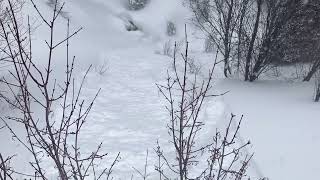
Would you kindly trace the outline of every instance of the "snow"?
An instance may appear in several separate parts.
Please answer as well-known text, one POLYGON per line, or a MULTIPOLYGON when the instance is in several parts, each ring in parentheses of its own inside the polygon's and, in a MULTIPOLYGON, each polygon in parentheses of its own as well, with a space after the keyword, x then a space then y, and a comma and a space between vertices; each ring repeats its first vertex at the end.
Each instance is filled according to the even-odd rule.
POLYGON ((320 150, 320 137, 318 132, 320 124, 319 119, 320 113, 319 108, 320 104, 312 102, 313 83, 292 82, 276 80, 272 80, 258 81, 254 83, 248 83, 236 80, 224 80, 219 85, 220 90, 231 90, 224 97, 225 103, 229 106, 229 110, 237 114, 244 114, 245 120, 242 126, 242 135, 251 139, 254 147, 255 157, 254 159, 263 175, 275 180, 288 179, 316 179, 317 173, 320 169, 318 165, 320 158, 317 154, 320 150))
MULTIPOLYGON (((79 75, 92 63, 94 69, 89 73, 82 96, 85 100, 90 101, 98 90, 102 90, 96 101, 82 135, 80 142, 83 146, 82 150, 89 153, 102 141, 104 150, 110 154, 110 160, 121 151, 121 160, 115 169, 114 176, 118 179, 140 178, 133 168, 143 169, 147 149, 149 152, 149 163, 148 170, 151 174, 149 179, 156 179, 154 173, 155 155, 153 151, 158 139, 167 154, 172 156, 173 151, 168 142, 168 134, 166 128, 167 116, 164 106, 164 102, 155 85, 165 80, 167 70, 171 68, 172 58, 154 52, 162 52, 163 44, 169 40, 180 41, 184 38, 184 24, 189 23, 190 12, 183 6, 181 0, 154 0, 144 9, 136 12, 130 11, 124 6, 125 0, 69 0, 66 5, 66 10, 71 19, 72 29, 76 29, 82 26, 84 29, 76 39, 71 40, 71 53, 77 56, 77 64, 79 75), (177 24, 178 34, 170 38, 166 34, 166 24, 169 20, 177 24), (125 23, 129 20, 135 22, 142 31, 134 32, 126 32, 125 23), (99 68, 106 63, 108 71, 99 75, 99 68)), ((258 81, 254 83, 247 83, 237 80, 223 80, 221 69, 217 69, 214 84, 217 92, 231 91, 224 96, 208 100, 205 104, 201 117, 206 122, 207 126, 203 131, 201 144, 207 142, 214 133, 216 128, 222 128, 227 122, 230 111, 239 116, 245 114, 241 130, 242 140, 250 139, 254 145, 247 152, 255 152, 251 171, 253 176, 260 177, 268 177, 272 180, 281 180, 316 179, 320 160, 316 153, 320 151, 320 136, 318 132, 320 121, 316 118, 320 116, 319 104, 312 103, 313 84, 273 80, 258 81)), ((193 58, 199 61, 203 68, 201 74, 204 78, 214 55, 203 53, 203 39, 199 38, 201 34, 190 25, 188 29, 190 33, 190 51, 193 58)), ((1 149, 7 154, 18 152, 17 160, 22 163, 28 159, 20 147, 10 142, 10 136, 1 130, 0 135, 1 149)), ((45 34, 45 28, 41 26, 33 33, 39 35, 35 38, 34 48, 39 59, 45 57, 43 38, 45 34)), ((50 8, 41 1, 38 6, 45 12, 50 12, 50 8)), ((58 28, 58 40, 65 36, 65 28, 58 28)), ((62 67, 64 63, 63 58, 55 63, 57 67, 62 67)), ((66 27, 66 20, 62 18, 59 27, 66 27)), ((61 75, 62 68, 56 71, 57 76, 61 75)), ((22 170, 28 169, 20 163, 19 165, 22 170)), ((60 52, 56 57, 64 57, 60 52)), ((27 8, 26 13, 33 12, 27 8)))
POLYGON ((165 113, 162 111, 163 107, 159 100, 159 96, 154 82, 161 79, 161 75, 164 74, 165 69, 155 67, 166 67, 165 64, 169 62, 166 56, 154 56, 153 51, 144 49, 134 49, 117 52, 109 53, 109 71, 103 76, 97 78, 97 74, 90 74, 86 86, 91 88, 86 89, 84 96, 89 97, 94 94, 99 86, 103 89, 96 102, 95 108, 92 110, 90 118, 92 121, 88 122, 88 128, 84 132, 84 144, 94 147, 97 142, 103 141, 106 152, 110 152, 110 154, 115 154, 119 151, 123 160, 119 169, 122 178, 130 177, 132 172, 132 167, 143 168, 135 162, 144 162, 146 152, 148 148, 151 150, 155 146, 156 140, 162 137, 166 133, 165 126, 165 113), (91 140, 96 138, 96 142, 91 140))

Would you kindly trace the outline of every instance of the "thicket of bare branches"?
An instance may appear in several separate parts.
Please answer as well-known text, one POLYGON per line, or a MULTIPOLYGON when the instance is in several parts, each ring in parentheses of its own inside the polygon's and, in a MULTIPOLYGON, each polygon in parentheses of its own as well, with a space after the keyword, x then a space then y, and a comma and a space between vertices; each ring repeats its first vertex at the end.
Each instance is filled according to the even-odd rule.
POLYGON ((32 156, 33 160, 30 164, 34 171, 34 174, 26 174, 15 172, 9 163, 11 158, 6 159, 1 156, 0 179, 14 179, 16 175, 21 175, 26 178, 29 178, 46 180, 51 178, 48 174, 44 164, 49 162, 54 166, 56 178, 64 180, 71 179, 81 180, 89 178, 96 179, 111 179, 112 169, 119 159, 119 153, 115 158, 111 164, 107 168, 96 167, 97 163, 106 158, 109 158, 109 154, 100 152, 103 144, 99 144, 89 155, 82 154, 81 144, 78 142, 81 137, 81 132, 86 122, 89 113, 99 92, 99 90, 89 103, 81 99, 81 93, 89 68, 78 86, 74 76, 75 60, 75 56, 71 57, 69 53, 70 39, 80 32, 82 27, 70 33, 70 26, 69 19, 66 24, 67 30, 65 38, 60 40, 56 38, 57 23, 63 10, 64 4, 58 7, 59 1, 55 0, 51 18, 46 19, 33 0, 31 2, 48 31, 48 38, 45 42, 47 46, 48 59, 41 59, 42 62, 46 62, 44 66, 38 64, 39 60, 34 58, 32 46, 31 28, 29 20, 26 26, 21 25, 14 4, 16 0, 8 0, 5 8, 5 12, 8 18, 4 19, 0 19, 1 35, 1 39, 5 44, 1 49, 1 54, 5 55, 12 68, 9 72, 10 78, 2 78, 0 82, 7 86, 9 93, 4 95, 6 102, 15 108, 17 112, 10 116, 1 119, 11 134, 14 140, 18 140, 32 156), (59 80, 54 77, 54 72, 58 69, 54 69, 56 50, 65 47, 65 61, 64 80, 59 80), (14 128, 11 127, 9 121, 21 124, 24 128, 25 137, 19 137, 14 128), (62 116, 54 116, 54 111, 62 112, 62 116))
POLYGON ((149 1, 150 0, 128 0, 128 6, 130 10, 139 10, 145 7, 146 5, 149 1))
POLYGON ((285 0, 272 0, 268 1, 260 0, 241 0, 237 1, 233 0, 189 0, 191 9, 193 10, 195 23, 216 45, 216 47, 224 57, 224 61, 225 67, 224 71, 226 78, 229 73, 233 72, 235 67, 237 72, 242 72, 244 77, 245 81, 254 81, 264 72, 269 69, 274 62, 279 62, 279 59, 283 58, 283 53, 279 51, 282 41, 285 27, 291 18, 296 9, 292 8, 296 2, 285 0))
POLYGON ((0 180, 13 179, 12 175, 14 172, 10 166, 10 160, 13 158, 11 157, 4 158, 0 153, 0 180))
POLYGON ((276 65, 283 59, 283 54, 280 49, 281 49, 281 41, 283 41, 282 36, 285 32, 285 26, 287 23, 293 16, 293 11, 290 7, 294 5, 293 1, 281 0, 280 1, 276 0, 267 1, 257 0, 250 9, 249 12, 253 12, 255 17, 254 24, 250 26, 250 22, 243 27, 247 30, 243 33, 248 33, 250 42, 247 48, 242 49, 247 53, 245 64, 245 80, 251 81, 255 81, 263 72, 270 69, 271 65, 276 65), (251 26, 255 27, 251 30, 246 28, 251 26))
MULTIPOLYGON (((3 23, 8 23, 10 20, 10 15, 6 9, 7 5, 8 5, 7 2, 9 1, 5 0, 0 0, 0 19, 1 19, 3 23)), ((15 13, 19 13, 20 12, 22 7, 24 3, 22 0, 16 0, 12 2, 12 8, 15 13)), ((8 66, 7 60, 6 62, 8 55, 4 53, 0 53, 0 64, 1 68, 8 66)), ((5 38, 0 38, 0 49, 4 48, 6 45, 6 41, 3 39, 5 38)), ((0 31, 0 36, 3 37, 4 37, 4 33, 1 29, 0 31)))
POLYGON ((236 33, 238 23, 242 13, 241 8, 244 0, 190 0, 190 6, 194 14, 196 24, 200 29, 206 33, 206 34, 216 46, 219 51, 223 56, 224 66, 224 74, 227 78, 232 72, 231 67, 231 62, 234 57, 234 48, 236 47, 234 41, 234 37, 236 33))
POLYGON ((258 79, 263 73, 283 64, 291 64, 300 63, 309 67, 308 72, 303 76, 303 81, 310 81, 314 76, 318 83, 316 75, 320 68, 319 53, 319 20, 319 11, 320 3, 316 0, 305 1, 299 0, 198 0, 186 0, 194 13, 194 22, 214 44, 219 53, 223 55, 224 59, 224 73, 226 77, 232 72, 236 72, 243 76, 244 80, 252 82, 258 79))
POLYGON ((235 117, 233 114, 225 130, 224 134, 217 132, 210 143, 204 146, 199 143, 199 135, 201 130, 205 125, 199 115, 207 98, 218 96, 220 95, 211 94, 213 79, 213 73, 218 60, 216 55, 213 67, 209 70, 208 75, 204 81, 195 74, 189 74, 189 68, 188 41, 186 41, 186 46, 185 51, 181 56, 181 64, 180 59, 175 52, 173 59, 174 68, 173 73, 168 73, 166 83, 157 85, 159 90, 167 102, 166 108, 168 112, 169 118, 167 126, 171 138, 170 142, 175 151, 175 158, 170 159, 163 152, 159 143, 155 150, 158 156, 158 163, 155 168, 159 173, 159 179, 175 179, 183 180, 192 179, 221 180, 230 179, 239 180, 245 178, 247 168, 252 155, 246 155, 243 149, 251 143, 249 142, 242 144, 237 142, 238 134, 242 118, 240 120, 235 131, 231 130, 231 126, 235 121, 235 117), (206 154, 208 158, 207 163, 201 174, 191 177, 191 169, 196 167, 206 154), (169 173, 173 173, 177 177, 170 177, 169 173), (167 168, 169 172, 164 171, 167 168))

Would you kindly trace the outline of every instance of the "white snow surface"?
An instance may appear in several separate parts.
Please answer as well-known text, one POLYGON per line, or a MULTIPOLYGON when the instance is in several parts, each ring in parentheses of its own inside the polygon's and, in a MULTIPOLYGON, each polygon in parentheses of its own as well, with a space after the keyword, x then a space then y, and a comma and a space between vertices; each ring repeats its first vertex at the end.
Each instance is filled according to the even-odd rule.
MULTIPOLYGON (((167 115, 164 105, 164 101, 158 91, 155 84, 165 80, 167 70, 171 68, 172 58, 161 54, 164 43, 170 39, 174 41, 181 41, 184 36, 184 24, 189 23, 190 13, 182 4, 181 0, 152 0, 145 9, 134 12, 127 10, 124 5, 127 0, 68 0, 66 6, 66 10, 71 20, 73 30, 81 26, 85 29, 71 43, 71 53, 77 56, 78 73, 81 75, 91 63, 94 69, 89 73, 82 96, 85 100, 90 101, 101 87, 101 92, 91 112, 81 137, 82 151, 89 153, 102 141, 104 151, 110 154, 108 161, 115 157, 117 153, 121 151, 121 160, 114 170, 114 176, 118 179, 130 179, 133 174, 135 180, 140 178, 132 167, 143 170, 147 149, 149 153, 149 165, 150 179, 157 179, 154 172, 155 156, 153 150, 156 146, 157 139, 161 143, 165 152, 172 155, 172 149, 168 141, 168 134, 166 129, 167 115), (176 23, 179 33, 173 37, 166 37, 166 24, 169 20, 176 23), (127 20, 133 20, 142 30, 135 32, 127 32, 124 25, 127 20), (102 76, 98 72, 100 67, 107 63, 108 70, 102 76)), ((319 104, 312 103, 312 83, 297 83, 275 80, 246 83, 236 80, 224 80, 219 69, 216 73, 214 86, 218 92, 231 91, 223 97, 209 99, 205 103, 201 117, 208 124, 203 130, 201 143, 206 143, 215 132, 215 128, 220 128, 226 125, 230 111, 239 116, 245 114, 241 132, 241 140, 251 139, 253 146, 247 150, 255 153, 250 172, 255 177, 268 177, 272 180, 302 180, 315 180, 319 171, 320 134, 318 132, 320 125, 320 118, 319 104)), ((215 55, 203 53, 203 41, 199 32, 192 29, 191 24, 189 30, 191 45, 191 55, 204 67, 208 67, 215 55)), ((28 161, 20 147, 10 142, 10 136, 1 130, 1 149, 7 154, 18 152, 19 167, 23 170, 28 169, 22 165, 21 161, 28 161)), ((34 49, 39 59, 46 56, 44 49, 45 45, 43 41, 46 36, 45 28, 42 24, 35 32, 34 49)), ((51 12, 43 0, 37 2, 42 12, 51 12)), ((65 28, 59 28, 57 36, 62 39, 65 35, 65 28)), ((64 64, 64 58, 58 58, 56 65, 61 68, 64 64)), ((27 7, 24 13, 36 15, 31 7, 27 7)), ((67 21, 62 18, 59 27, 65 27, 67 21)), ((62 69, 55 72, 58 77, 62 69)), ((65 57, 62 53, 56 57, 65 57)))
POLYGON ((236 114, 244 114, 246 120, 242 126, 241 132, 244 137, 248 137, 252 140, 255 157, 256 170, 271 180, 292 179, 305 179, 312 180, 317 179, 316 172, 320 172, 320 167, 318 164, 320 156, 316 154, 320 151, 320 138, 319 129, 320 123, 319 119, 320 113, 320 104, 312 102, 313 83, 292 82, 277 80, 263 80, 253 83, 249 83, 236 80, 224 80, 217 86, 222 90, 230 90, 230 92, 224 96, 224 101, 231 111, 236 114))

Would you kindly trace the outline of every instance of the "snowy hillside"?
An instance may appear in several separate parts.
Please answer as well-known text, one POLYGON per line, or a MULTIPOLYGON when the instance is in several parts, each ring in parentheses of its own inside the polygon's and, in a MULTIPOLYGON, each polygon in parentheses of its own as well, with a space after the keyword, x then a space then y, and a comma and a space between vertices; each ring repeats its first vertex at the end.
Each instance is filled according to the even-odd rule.
MULTIPOLYGON (((147 179, 158 179, 157 173, 153 170, 157 159, 154 149, 158 140, 162 144, 163 151, 173 157, 174 152, 168 141, 169 137, 167 127, 168 114, 164 106, 165 101, 157 88, 156 83, 165 83, 167 70, 172 71, 172 57, 163 54, 167 42, 172 47, 175 41, 182 42, 185 36, 184 29, 186 23, 190 44, 190 54, 202 68, 200 74, 204 78, 214 58, 214 54, 204 52, 203 34, 190 23, 191 11, 179 0, 152 0, 144 9, 137 11, 130 11, 125 5, 128 0, 70 0, 66 2, 65 16, 70 18, 72 31, 83 26, 82 32, 70 41, 70 53, 76 56, 76 72, 83 76, 88 66, 92 64, 92 68, 85 82, 82 96, 84 100, 90 101, 101 87, 101 91, 91 111, 79 141, 85 153, 91 153, 99 143, 103 142, 102 150, 109 153, 110 157, 107 162, 112 161, 120 151, 121 159, 114 169, 113 176, 117 179, 142 179, 135 169, 144 169, 147 150, 149 160, 147 170, 150 174, 147 179), (167 24, 170 20, 177 26, 177 34, 173 36, 167 36, 167 24), (132 21, 137 27, 139 31, 128 31, 127 27, 132 21)), ((201 134, 201 143, 206 144, 214 134, 217 128, 222 128, 226 126, 231 112, 239 117, 243 114, 244 118, 240 132, 242 140, 250 139, 252 143, 245 151, 255 153, 250 166, 249 173, 253 178, 267 177, 271 180, 317 180, 320 169, 319 165, 320 137, 318 130, 320 126, 320 105, 311 102, 310 94, 313 90, 313 83, 290 82, 279 80, 259 80, 253 84, 223 78, 222 67, 218 66, 215 72, 213 86, 215 92, 231 91, 224 96, 211 98, 205 101, 200 115, 206 125, 201 134)), ((18 151, 17 161, 25 162, 29 160, 21 146, 11 142, 11 138, 7 131, 0 130, 0 150, 7 155, 18 151)), ((45 27, 41 24, 34 32, 34 54, 40 59, 46 56, 44 39, 48 38, 45 27)), ((64 54, 59 52, 56 56, 57 77, 62 79, 64 63, 64 54)), ((67 19, 61 16, 58 26, 57 37, 61 39, 65 36, 67 19)), ((42 12, 50 12, 51 8, 47 5, 45 0, 36 2, 42 12)), ((36 15, 30 3, 24 10, 25 14, 36 15)), ((15 163, 21 171, 28 170, 22 163, 15 163)), ((53 116, 60 117, 62 112, 56 111, 53 116)), ((48 170, 53 169, 52 165, 48 164, 48 170)), ((34 19, 36 24, 40 24, 39 20, 34 19)), ((197 172, 197 168, 192 171, 197 172)))

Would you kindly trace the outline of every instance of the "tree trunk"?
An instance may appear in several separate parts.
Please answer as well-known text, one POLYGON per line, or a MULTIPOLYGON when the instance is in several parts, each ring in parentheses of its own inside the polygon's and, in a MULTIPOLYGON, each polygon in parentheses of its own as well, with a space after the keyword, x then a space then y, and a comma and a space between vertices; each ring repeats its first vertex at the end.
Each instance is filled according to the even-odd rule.
POLYGON ((257 0, 257 7, 258 7, 256 19, 252 36, 249 46, 248 53, 246 58, 245 71, 245 81, 248 81, 250 78, 250 67, 252 56, 254 45, 256 39, 259 26, 259 22, 261 13, 261 10, 262 0, 257 0))
POLYGON ((233 16, 234 0, 231 0, 230 5, 227 6, 229 6, 227 20, 225 25, 224 40, 224 51, 225 49, 224 58, 224 73, 225 77, 228 77, 228 73, 231 74, 231 69, 229 61, 230 55, 230 45, 231 41, 229 35, 230 37, 230 33, 232 34, 232 32, 230 32, 231 25, 232 20, 233 16))
POLYGON ((312 66, 311 70, 309 71, 307 75, 303 80, 305 82, 306 82, 310 81, 314 74, 316 73, 320 66, 320 61, 316 61, 312 66))
POLYGON ((229 61, 230 52, 227 52, 229 55, 224 57, 224 73, 225 77, 228 77, 229 74, 231 74, 231 68, 229 64, 229 61))
POLYGON ((248 0, 245 0, 241 3, 243 3, 240 14, 241 13, 239 22, 238 37, 238 43, 237 56, 238 60, 237 65, 237 70, 239 74, 240 71, 240 64, 242 56, 241 50, 242 38, 243 24, 244 18, 246 14, 247 8, 248 0))
POLYGON ((319 86, 315 88, 317 88, 316 91, 315 97, 314 101, 317 102, 319 102, 320 98, 320 89, 319 85, 316 86, 319 86))

